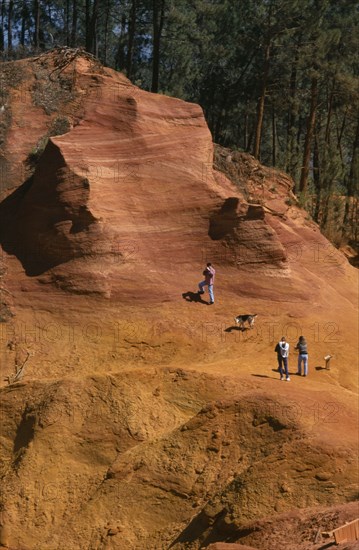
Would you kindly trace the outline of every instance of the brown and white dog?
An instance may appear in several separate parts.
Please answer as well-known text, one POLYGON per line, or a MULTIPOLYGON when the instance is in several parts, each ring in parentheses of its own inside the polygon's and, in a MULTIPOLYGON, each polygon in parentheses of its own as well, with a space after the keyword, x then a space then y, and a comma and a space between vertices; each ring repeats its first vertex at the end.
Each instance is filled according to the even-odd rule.
POLYGON ((255 319, 257 316, 257 314, 253 314, 251 315, 240 315, 236 317, 235 318, 236 323, 239 325, 239 328, 244 329, 244 324, 247 323, 249 327, 249 328, 253 328, 255 320, 255 319))

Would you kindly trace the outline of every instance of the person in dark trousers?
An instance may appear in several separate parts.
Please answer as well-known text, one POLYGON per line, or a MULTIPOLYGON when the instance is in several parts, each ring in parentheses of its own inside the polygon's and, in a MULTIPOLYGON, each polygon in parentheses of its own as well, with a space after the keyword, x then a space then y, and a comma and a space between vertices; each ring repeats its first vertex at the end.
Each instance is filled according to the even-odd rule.
POLYGON ((280 380, 284 380, 284 376, 283 367, 284 365, 284 369, 286 377, 286 381, 290 381, 290 378, 288 368, 289 345, 284 336, 283 336, 277 344, 275 348, 275 352, 277 352, 278 365, 280 376, 280 380))
POLYGON ((295 347, 295 349, 299 351, 298 360, 298 366, 297 375, 301 376, 302 374, 302 362, 303 364, 303 376, 307 376, 308 374, 308 349, 306 340, 304 336, 300 336, 298 342, 295 347))
POLYGON ((210 305, 214 304, 214 294, 213 289, 215 274, 215 269, 213 268, 211 263, 209 262, 203 272, 205 279, 199 283, 199 289, 198 293, 200 294, 204 294, 204 287, 208 285, 208 290, 210 298, 210 305))

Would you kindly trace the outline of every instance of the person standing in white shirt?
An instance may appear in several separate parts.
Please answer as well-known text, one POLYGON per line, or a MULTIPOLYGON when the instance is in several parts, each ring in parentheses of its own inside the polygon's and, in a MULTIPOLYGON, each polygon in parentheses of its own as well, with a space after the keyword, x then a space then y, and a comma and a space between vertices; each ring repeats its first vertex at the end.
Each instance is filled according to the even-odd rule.
POLYGON ((280 376, 280 380, 284 380, 284 373, 285 371, 286 381, 290 381, 290 378, 288 368, 289 345, 284 336, 283 336, 276 346, 275 351, 277 352, 278 364, 280 376), (284 371, 282 370, 284 365, 284 371))

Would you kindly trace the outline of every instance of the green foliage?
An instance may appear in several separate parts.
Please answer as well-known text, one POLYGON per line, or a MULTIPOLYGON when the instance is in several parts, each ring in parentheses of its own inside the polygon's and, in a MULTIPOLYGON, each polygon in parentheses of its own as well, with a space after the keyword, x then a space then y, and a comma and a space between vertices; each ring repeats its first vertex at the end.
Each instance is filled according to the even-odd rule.
POLYGON ((69 120, 66 116, 58 116, 53 119, 48 134, 49 137, 54 136, 61 135, 66 133, 70 130, 71 126, 71 124, 69 120))
POLYGON ((49 128, 46 134, 39 139, 37 143, 32 149, 29 154, 26 161, 28 166, 34 169, 45 149, 47 145, 49 138, 50 137, 66 133, 70 130, 71 126, 70 122, 68 118, 63 116, 58 116, 53 119, 49 128))
POLYGON ((48 142, 49 137, 50 136, 46 135, 40 138, 36 144, 31 150, 26 160, 26 164, 30 167, 34 168, 45 149, 48 142))
POLYGON ((73 89, 73 79, 69 76, 65 76, 61 75, 57 78, 50 79, 49 69, 44 68, 37 68, 35 74, 36 80, 32 92, 32 97, 34 105, 42 107, 48 115, 58 111, 61 105, 73 100, 75 97, 73 89))

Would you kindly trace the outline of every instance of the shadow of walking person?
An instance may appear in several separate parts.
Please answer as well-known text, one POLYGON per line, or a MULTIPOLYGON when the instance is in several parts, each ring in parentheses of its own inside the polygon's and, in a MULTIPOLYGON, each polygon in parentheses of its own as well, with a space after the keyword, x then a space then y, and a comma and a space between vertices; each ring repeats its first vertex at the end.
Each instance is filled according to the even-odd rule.
POLYGON ((189 302, 193 302, 200 303, 207 305, 208 305, 208 302, 204 301, 199 293, 197 292, 196 292, 189 291, 182 294, 183 299, 184 299, 189 302))

